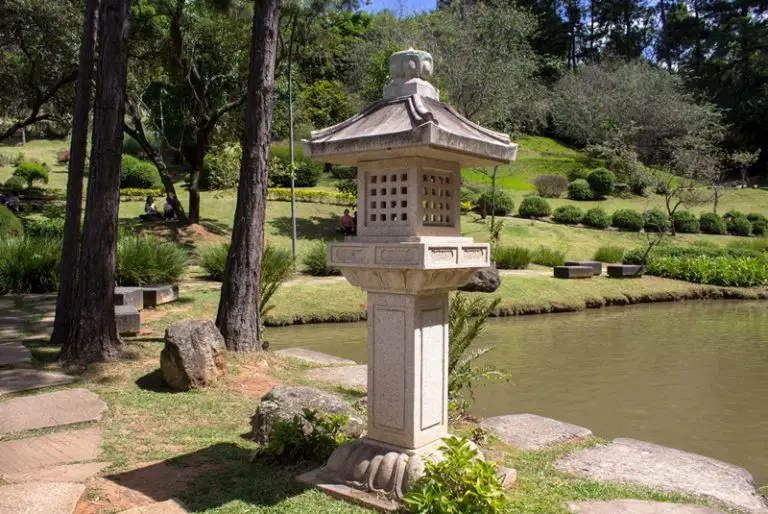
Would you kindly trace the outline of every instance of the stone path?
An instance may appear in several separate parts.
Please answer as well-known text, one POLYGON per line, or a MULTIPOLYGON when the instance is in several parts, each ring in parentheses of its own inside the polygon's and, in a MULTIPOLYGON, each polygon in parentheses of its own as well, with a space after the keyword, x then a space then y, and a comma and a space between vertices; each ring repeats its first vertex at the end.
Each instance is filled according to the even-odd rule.
POLYGON ((367 379, 368 369, 367 365, 355 365, 353 366, 327 367, 310 369, 305 372, 304 376, 309 379, 333 384, 345 387, 361 389, 367 389, 367 379))
POLYGON ((60 373, 43 371, 34 369, 10 369, 6 370, 0 370, 0 396, 10 393, 68 384, 74 382, 76 378, 60 373))
POLYGON ((308 364, 333 365, 357 365, 355 361, 308 349, 302 348, 289 348, 277 351, 274 354, 283 357, 287 357, 296 359, 308 364))
POLYGON ((15 342, 11 342, 7 343, 0 343, 0 366, 6 366, 26 363, 31 361, 31 354, 27 348, 23 344, 15 342))
POLYGON ((37 437, 0 442, 0 475, 24 473, 38 469, 71 463, 93 460, 99 456, 101 440, 99 429, 94 428, 53 433, 37 437))
POLYGON ((23 472, 2 474, 2 479, 7 482, 11 483, 34 482, 64 482, 81 483, 100 472, 111 464, 110 462, 91 462, 89 463, 65 464, 42 469, 36 469, 23 472))
POLYGON ((137 507, 121 512, 121 514, 187 514, 188 512, 179 501, 173 499, 146 506, 137 507))
POLYGON ((613 501, 590 501, 574 502, 567 504, 570 511, 575 514, 720 514, 719 512, 709 508, 696 505, 688 505, 658 502, 634 500, 615 500, 613 501))
POLYGON ((493 433, 504 442, 520 449, 527 450, 540 450, 572 440, 590 437, 592 433, 589 429, 549 418, 527 413, 493 417, 481 421, 481 427, 493 433))
POLYGON ((31 482, 29 483, 8 485, 0 487, 0 513, 5 514, 72 514, 79 498, 85 490, 85 486, 79 483, 51 482, 40 483, 31 482))
POLYGON ((768 513, 768 503, 756 489, 752 476, 743 468, 703 456, 632 439, 617 439, 608 444, 582 449, 563 456, 554 464, 558 470, 599 481, 630 483, 712 499, 734 507, 756 513, 768 513))
POLYGON ((38 395, 21 397, 0 403, 0 434, 50 427, 60 426, 90 421, 98 421, 106 409, 106 405, 96 394, 84 389, 69 389, 61 391, 38 395))

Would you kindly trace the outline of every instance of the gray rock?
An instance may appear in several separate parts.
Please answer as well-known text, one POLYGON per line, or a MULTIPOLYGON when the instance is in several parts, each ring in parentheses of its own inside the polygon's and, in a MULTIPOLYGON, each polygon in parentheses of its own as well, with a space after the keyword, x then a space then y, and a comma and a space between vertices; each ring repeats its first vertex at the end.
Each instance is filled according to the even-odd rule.
POLYGON ((481 427, 493 433, 506 443, 523 450, 540 450, 572 440, 590 437, 592 433, 589 429, 575 425, 528 413, 494 417, 481 421, 481 427))
POLYGON ((0 403, 0 434, 51 427, 98 420, 107 407, 105 403, 94 393, 84 389, 69 389, 55 392, 31 396, 25 396, 0 403))
POLYGON ((10 393, 68 384, 75 381, 75 378, 61 373, 50 372, 33 369, 9 369, 0 371, 0 396, 10 393))
POLYGON ((339 395, 309 387, 295 387, 279 386, 274 388, 262 398, 256 412, 251 421, 253 438, 263 443, 268 441, 274 423, 279 420, 290 421, 297 415, 301 416, 304 408, 327 414, 344 415, 350 417, 344 430, 350 437, 359 437, 363 432, 365 425, 364 419, 339 395))
POLYGON ((29 483, 8 485, 0 487, 0 513, 11 514, 71 514, 74 510, 77 503, 86 488, 83 484, 76 483, 54 482, 39 483, 33 482, 29 483))
POLYGON ((592 277, 595 275, 594 270, 591 266, 555 266, 553 272, 554 278, 567 279, 587 279, 592 277))
POLYGON ((119 334, 124 335, 130 335, 139 333, 141 326, 141 317, 139 312, 134 305, 118 305, 114 307, 115 311, 116 326, 119 334))
POLYGON ((165 334, 165 345, 161 353, 161 371, 163 379, 172 389, 182 391, 194 387, 202 387, 213 384, 223 375, 225 368, 225 343, 222 336, 212 321, 206 320, 183 320, 174 323, 167 328, 165 334))
POLYGON ((632 439, 619 438, 608 444, 579 450, 561 457, 556 463, 556 469, 597 481, 630 483, 712 499, 731 506, 753 512, 768 513, 768 502, 757 490, 752 477, 746 470, 727 463, 703 456, 632 439))
POLYGON ((281 350, 275 352, 275 355, 296 359, 309 364, 334 365, 353 365, 357 364, 355 361, 303 348, 290 348, 281 350))
POLYGON ((501 279, 496 266, 491 266, 486 268, 482 268, 475 271, 470 282, 458 289, 461 291, 470 292, 481 292, 490 293, 494 292, 500 287, 501 279))
POLYGON ((23 344, 14 342, 0 344, 0 366, 5 366, 23 363, 31 361, 31 355, 28 349, 23 344))
POLYGON ((512 488, 516 483, 517 477, 517 473, 515 469, 510 468, 502 466, 497 466, 496 471, 503 488, 508 489, 512 488))
POLYGON ((638 500, 614 500, 612 501, 586 501, 572 502, 568 504, 568 508, 575 514, 721 514, 716 511, 707 507, 701 506, 638 500))
POLYGON ((367 389, 367 381, 368 369, 367 365, 357 365, 353 366, 316 368, 305 371, 304 376, 309 379, 355 389, 367 389))
POLYGON ((143 303, 144 307, 155 307, 159 305, 173 302, 179 299, 179 290, 178 285, 158 285, 154 286, 142 286, 143 296, 143 303))
POLYGON ((133 306, 138 310, 142 310, 144 305, 143 300, 143 290, 139 287, 116 287, 114 294, 114 305, 118 306, 127 305, 133 306))

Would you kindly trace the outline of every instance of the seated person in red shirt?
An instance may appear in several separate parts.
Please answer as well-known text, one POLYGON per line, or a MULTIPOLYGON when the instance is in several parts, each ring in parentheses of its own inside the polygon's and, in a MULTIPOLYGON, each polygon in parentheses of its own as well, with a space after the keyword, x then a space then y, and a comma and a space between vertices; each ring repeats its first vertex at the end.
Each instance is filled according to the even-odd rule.
POLYGON ((340 229, 341 233, 346 234, 354 234, 354 226, 355 222, 354 218, 350 214, 350 210, 345 208, 343 216, 340 219, 340 229))

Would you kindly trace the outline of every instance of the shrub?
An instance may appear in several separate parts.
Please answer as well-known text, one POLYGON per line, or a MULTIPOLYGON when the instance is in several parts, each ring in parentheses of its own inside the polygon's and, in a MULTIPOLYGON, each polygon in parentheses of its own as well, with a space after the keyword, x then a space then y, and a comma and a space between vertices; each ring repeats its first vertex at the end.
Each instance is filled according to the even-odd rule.
POLYGON ((560 266, 564 264, 566 257, 566 251, 547 247, 545 246, 539 246, 532 256, 532 262, 539 265, 551 267, 560 266))
POLYGON ((121 165, 120 188, 157 188, 161 185, 157 169, 153 164, 136 158, 130 155, 124 154, 121 160, 121 165))
POLYGON ((610 171, 604 168, 597 168, 590 173, 587 180, 592 191, 596 197, 601 198, 611 194, 614 189, 616 181, 615 175, 610 171))
POLYGON ((519 246, 497 246, 493 247, 491 256, 492 260, 499 269, 523 269, 527 268, 531 261, 532 255, 531 251, 526 248, 519 246))
POLYGON ((611 219, 612 226, 620 229, 621 230, 638 232, 643 228, 645 221, 643 215, 634 210, 626 209, 621 209, 614 212, 611 219))
POLYGON ((59 281, 59 269, 61 249, 61 240, 53 238, 36 238, 16 237, 0 239, 0 294, 21 294, 54 292, 58 289, 59 281))
POLYGON ((8 190, 17 193, 19 193, 25 189, 28 183, 22 178, 17 176, 12 176, 5 182, 4 187, 8 190))
POLYGON ((335 186, 339 193, 357 198, 358 194, 358 185, 357 180, 353 179, 345 179, 337 182, 335 186))
MULTIPOLYGON (((677 258, 702 257, 712 258, 725 257, 761 257, 762 255, 760 250, 749 247, 728 247, 728 248, 695 245, 690 247, 674 246, 658 246, 652 249, 648 256, 649 259, 654 258, 666 257, 677 258)), ((622 261, 627 264, 642 264, 642 259, 645 253, 645 249, 639 248, 626 252, 622 261)))
MULTIPOLYGON (((290 187, 291 178, 290 169, 290 152, 288 147, 272 147, 269 165, 269 182, 271 187, 290 187)), ((318 182, 322 173, 323 165, 308 158, 303 156, 300 148, 296 147, 294 156, 295 176, 295 187, 314 187, 318 182)))
POLYGON ((567 179, 571 182, 581 179, 586 180, 592 170, 588 168, 582 167, 575 167, 577 168, 572 168, 567 171, 567 179))
POLYGON ((582 219, 582 224, 594 228, 601 229, 605 229, 609 227, 611 223, 611 217, 601 208, 598 207, 587 210, 582 219))
POLYGON ((480 194, 477 199, 477 207, 481 212, 485 212, 489 215, 493 214, 501 216, 505 216, 511 213, 514 208, 514 203, 511 197, 505 192, 497 188, 494 195, 489 189, 480 194), (491 213, 492 207, 495 212, 491 213))
POLYGON ((230 243, 224 243, 216 245, 212 245, 205 248, 201 249, 200 254, 201 266, 205 272, 205 277, 211 280, 222 281, 223 279, 227 260, 230 247, 230 243))
POLYGON ((131 136, 125 133, 123 137, 122 148, 122 153, 127 154, 133 156, 138 156, 143 154, 142 148, 138 141, 137 141, 131 136))
POLYGON ((528 196, 522 201, 518 211, 519 216, 526 218, 542 218, 550 215, 551 211, 551 208, 549 204, 545 199, 538 196, 528 196))
POLYGON ((578 201, 587 201, 593 199, 593 194, 590 187, 589 183, 584 179, 577 179, 570 183, 568 187, 568 198, 578 201))
POLYGON ((683 257, 652 257, 646 265, 645 270, 648 274, 692 282, 696 283, 735 287, 759 287, 768 285, 768 260, 764 257, 750 257, 722 256, 718 257, 696 256, 687 256, 683 257))
POLYGON ((235 144, 231 145, 225 145, 215 149, 206 155, 199 179, 199 184, 202 189, 211 190, 216 190, 231 189, 237 187, 239 180, 242 151, 240 144, 235 144))
POLYGON ((558 198, 568 190, 568 182, 565 176, 553 174, 549 174, 536 177, 532 182, 540 196, 546 198, 558 198))
POLYGON ((23 227, 21 222, 13 212, 4 205, 0 205, 0 240, 12 237, 19 237, 23 235, 23 227))
POLYGON ((572 205, 567 205, 556 208, 552 218, 556 223, 565 224, 576 224, 580 223, 583 217, 583 213, 581 209, 572 205))
POLYGON ((49 180, 48 172, 42 164, 26 161, 19 163, 13 173, 13 176, 18 177, 26 181, 28 187, 32 187, 34 182, 42 182, 47 184, 49 180))
POLYGON ((461 201, 460 204, 460 211, 462 214, 466 214, 470 212, 473 208, 472 202, 466 201, 461 201))
POLYGON ((643 212, 644 224, 644 229, 648 232, 665 232, 669 229, 670 225, 669 217, 666 213, 659 209, 651 209, 643 212))
POLYGON ((57 152, 57 163, 61 164, 65 164, 69 162, 70 158, 70 150, 68 149, 62 149, 57 152))
POLYGON ((744 236, 749 236, 752 231, 752 225, 750 221, 745 216, 741 215, 736 215, 726 219, 726 227, 728 232, 735 235, 744 236))
POLYGON ((331 176, 336 179, 343 180, 353 180, 357 178, 357 168, 349 166, 332 166, 330 172, 331 176))
POLYGON ((655 176, 643 166, 640 166, 633 168, 627 179, 627 183, 632 193, 639 196, 646 196, 649 190, 653 187, 656 182, 655 176))
POLYGON ((699 233, 700 229, 699 221, 694 214, 688 211, 678 211, 674 213, 672 223, 673 221, 674 228, 677 233, 699 233))
POLYGON ((140 188, 124 188, 120 190, 120 198, 127 200, 144 200, 148 196, 155 198, 165 196, 163 190, 159 188, 152 188, 148 189, 140 188))
POLYGON ((426 463, 423 475, 406 494, 403 500, 410 512, 416 514, 459 514, 463 513, 484 514, 499 514, 504 510, 508 502, 504 489, 497 475, 495 467, 490 463, 480 459, 476 448, 466 440, 453 437, 444 438, 440 450, 444 458, 438 462, 430 461, 426 463))
POLYGON ((64 232, 64 219, 60 218, 49 219, 35 219, 28 222, 26 226, 26 234, 31 237, 63 238, 64 232))
POLYGON ((308 461, 317 462, 324 462, 338 446, 349 441, 349 437, 344 433, 344 428, 349 420, 348 416, 341 416, 334 414, 320 414, 316 411, 308 409, 303 409, 302 416, 296 414, 291 421, 280 419, 273 424, 266 446, 259 449, 259 454, 266 455, 286 463, 296 463, 308 461))
POLYGON ((481 194, 476 190, 467 186, 461 186, 460 191, 460 201, 465 202, 469 202, 475 204, 481 194))
MULTIPOLYGON (((294 195, 297 202, 315 203, 351 206, 356 204, 356 197, 348 194, 326 191, 295 189, 294 195)), ((268 188, 268 200, 275 201, 291 201, 291 193, 290 189, 282 188, 268 188)))
POLYGON ((325 276, 340 275, 340 270, 328 264, 327 246, 325 242, 321 241, 317 241, 310 246, 310 248, 304 256, 302 260, 306 270, 311 276, 325 276))
POLYGON ((768 230, 768 218, 767 218, 761 214, 752 213, 747 216, 747 219, 751 222, 752 226, 752 230, 753 234, 757 236, 761 236, 765 235, 768 230))
POLYGON ((699 223, 701 232, 708 234, 726 234, 726 225, 724 220, 716 213, 705 213, 700 216, 699 223))
POLYGON ((186 270, 188 263, 188 257, 186 252, 176 244, 148 236, 130 236, 119 239, 117 247, 117 260, 116 279, 118 284, 122 286, 135 286, 177 283, 186 270))
POLYGON ((617 263, 622 261, 625 251, 623 247, 609 245, 605 245, 598 248, 594 255, 594 260, 609 263, 617 263))

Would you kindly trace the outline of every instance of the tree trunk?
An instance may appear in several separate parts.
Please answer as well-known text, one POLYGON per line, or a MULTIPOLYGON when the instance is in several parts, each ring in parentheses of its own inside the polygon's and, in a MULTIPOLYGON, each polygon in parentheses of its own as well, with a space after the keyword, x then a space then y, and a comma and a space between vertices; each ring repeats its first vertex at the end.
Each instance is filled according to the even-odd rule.
POLYGON ((205 156, 208 150, 211 129, 206 128, 202 128, 198 127, 196 135, 195 147, 189 153, 187 161, 190 165, 189 200, 189 211, 187 217, 188 224, 195 224, 200 222, 200 201, 199 184, 200 174, 204 164, 205 156))
POLYGON ((99 18, 99 45, 100 53, 97 70, 94 121, 82 250, 78 268, 78 279, 71 327, 60 357, 65 362, 93 362, 110 360, 119 356, 121 342, 116 329, 113 299, 115 283, 116 243, 118 216, 120 167, 125 106, 129 0, 103 0, 99 18))
POLYGON ((228 349, 239 351, 252 351, 261 349, 261 329, 259 311, 260 276, 264 235, 264 220, 267 191, 267 171, 273 101, 278 18, 280 0, 260 0, 255 2, 250 69, 246 106, 245 134, 232 242, 223 281, 217 319, 217 325, 225 340, 228 349))
POLYGON ((95 43, 97 32, 100 0, 87 0, 79 57, 79 65, 68 169, 67 197, 60 272, 60 283, 58 292, 56 313, 51 341, 55 344, 63 345, 67 341, 71 319, 71 309, 75 295, 76 281, 80 244, 80 227, 82 211, 82 192, 90 109, 95 43))

